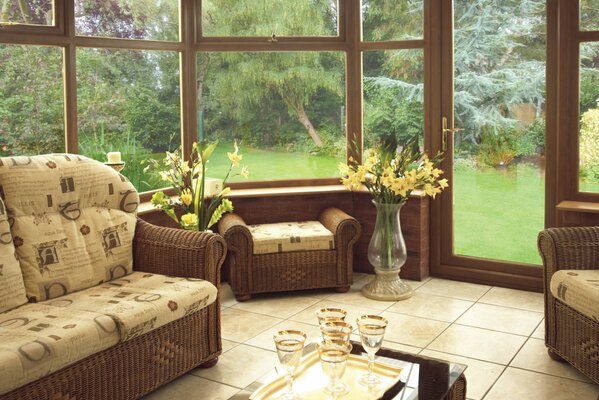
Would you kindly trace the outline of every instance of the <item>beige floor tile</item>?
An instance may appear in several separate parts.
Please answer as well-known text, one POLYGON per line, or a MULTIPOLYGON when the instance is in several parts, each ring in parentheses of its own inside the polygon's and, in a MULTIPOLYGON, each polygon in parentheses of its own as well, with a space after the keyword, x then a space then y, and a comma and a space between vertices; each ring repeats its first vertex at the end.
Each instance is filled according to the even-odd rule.
POLYGON ((545 340, 545 323, 544 319, 543 319, 531 336, 534 338, 541 339, 545 340))
POLYGON ((369 314, 378 314, 382 311, 374 308, 361 307, 349 304, 341 303, 325 299, 288 318, 291 320, 318 326, 318 321, 316 315, 316 311, 322 308, 341 308, 347 311, 346 321, 355 327, 357 318, 362 315, 369 314))
POLYGON ((456 281, 446 280, 437 278, 433 278, 421 286, 417 290, 423 293, 427 293, 435 295, 455 298, 470 301, 476 301, 484 295, 491 287, 486 285, 482 285, 456 281))
POLYGON ((239 389, 190 374, 187 374, 162 387, 156 391, 143 398, 145 400, 163 400, 182 399, 207 400, 226 400, 237 393, 239 389))
POLYGON ((426 348, 433 350, 501 364, 506 366, 528 338, 506 333, 492 331, 473 327, 458 325, 452 325, 445 331, 426 348))
POLYGON ((320 327, 316 326, 294 321, 286 320, 265 331, 259 335, 245 342, 245 344, 261 348, 272 351, 276 351, 273 340, 273 336, 277 331, 284 330, 299 330, 307 334, 307 343, 312 342, 321 337, 320 327))
POLYGON ((261 295, 244 302, 239 302, 230 308, 233 309, 243 310, 279 318, 286 319, 320 301, 322 299, 301 295, 293 295, 277 294, 275 295, 261 295))
POLYGON ((418 288, 426 283, 432 279, 433 278, 429 277, 422 280, 423 281, 418 281, 403 279, 401 280, 407 284, 414 290, 418 289, 418 288))
POLYGON ((221 339, 222 343, 222 351, 223 353, 239 345, 239 343, 232 341, 230 341, 225 339, 221 339))
POLYGON ((484 303, 516 308, 543 313, 544 311, 544 301, 542 293, 533 292, 497 287, 492 287, 478 302, 484 303))
POLYGON ((599 393, 599 386, 572 380, 509 367, 501 376, 486 396, 484 400, 498 400, 515 399, 538 400, 596 400, 599 393))
POLYGON ((473 306, 459 318, 456 321, 457 324, 467 325, 509 333, 528 336, 534 331, 543 317, 542 313, 487 304, 482 304, 478 303, 473 306))
POLYGON ((353 280, 354 284, 359 283, 363 284, 370 281, 374 276, 374 274, 363 273, 359 272, 353 272, 353 280))
POLYGON ((410 316, 389 312, 384 312, 380 314, 389 320, 385 335, 385 339, 394 342, 422 348, 426 347, 430 343, 442 332, 450 325, 448 323, 410 316))
POLYGON ((236 304, 237 304, 237 302, 230 286, 228 283, 222 283, 219 292, 220 300, 222 308, 223 307, 230 307, 236 304))
POLYGON ((364 283, 354 283, 351 288, 347 293, 335 293, 326 299, 329 300, 345 304, 371 308, 376 309, 382 311, 386 309, 394 303, 369 299, 363 296, 360 291, 364 283))
POLYGON ((278 361, 276 353, 243 344, 242 343, 221 356, 218 363, 213 368, 201 369, 199 368, 192 371, 192 374, 239 388, 244 388, 257 379, 264 375, 274 367, 278 361))
POLYGON ((455 299, 427 294, 416 291, 413 297, 397 302, 386 311, 390 311, 404 314, 447 322, 453 322, 475 303, 463 300, 455 299))
POLYGON ((465 373, 467 384, 467 395, 469 399, 475 400, 479 400, 483 398, 485 394, 501 374, 506 367, 502 365, 473 359, 444 353, 428 350, 424 350, 419 354, 426 356, 440 359, 456 363, 468 365, 465 373))
POLYGON ((548 354, 543 340, 533 338, 529 338, 524 346, 517 355, 510 365, 510 366, 548 374, 566 378, 574 379, 586 382, 591 383, 588 379, 572 366, 565 362, 556 361, 550 358, 548 354))
POLYGON ((281 319, 231 308, 221 311, 221 334, 223 339, 241 343, 261 333, 282 321, 281 319))

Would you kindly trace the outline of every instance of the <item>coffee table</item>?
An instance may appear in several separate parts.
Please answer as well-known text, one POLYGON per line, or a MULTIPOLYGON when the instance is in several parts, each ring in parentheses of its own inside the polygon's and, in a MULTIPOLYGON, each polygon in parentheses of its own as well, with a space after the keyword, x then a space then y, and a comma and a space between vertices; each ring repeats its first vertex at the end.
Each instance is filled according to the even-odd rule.
MULTIPOLYGON (((467 366, 459 364, 423 356, 411 354, 382 347, 377 353, 376 360, 402 368, 400 382, 385 393, 383 400, 399 399, 404 400, 466 400, 466 380, 464 374, 467 366)), ((280 368, 275 368, 275 370, 260 378, 250 385, 244 390, 229 400, 247 400, 250 395, 265 383, 271 381, 280 375, 280 368)), ((352 341, 353 348, 352 353, 357 354, 365 354, 360 343, 352 341)), ((315 343, 310 343, 304 350, 305 355, 315 350, 315 343)))

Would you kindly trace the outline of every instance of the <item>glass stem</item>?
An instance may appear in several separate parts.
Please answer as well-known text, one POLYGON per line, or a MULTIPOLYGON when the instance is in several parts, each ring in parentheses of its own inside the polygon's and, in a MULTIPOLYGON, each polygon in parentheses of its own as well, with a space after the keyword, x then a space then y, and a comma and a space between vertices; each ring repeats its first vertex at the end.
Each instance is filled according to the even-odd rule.
POLYGON ((292 394, 293 392, 293 374, 289 373, 286 377, 287 385, 287 389, 289 394, 292 394))
POLYGON ((374 354, 368 354, 368 376, 373 376, 374 357, 374 354))

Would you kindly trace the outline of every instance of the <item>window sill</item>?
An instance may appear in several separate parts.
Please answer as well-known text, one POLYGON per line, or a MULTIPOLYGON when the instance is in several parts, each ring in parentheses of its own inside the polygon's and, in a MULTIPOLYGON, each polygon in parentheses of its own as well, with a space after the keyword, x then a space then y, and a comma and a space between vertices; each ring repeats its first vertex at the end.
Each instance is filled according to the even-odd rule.
MULTIPOLYGON (((268 197, 285 196, 315 195, 322 194, 342 193, 349 192, 343 185, 324 185, 322 186, 285 187, 273 188, 239 189, 233 189, 226 197, 233 200, 237 198, 268 197)), ((141 203, 137 214, 142 215, 150 213, 157 210, 147 201, 141 203)), ((413 198, 421 198, 425 197, 424 191, 419 190, 414 190, 410 197, 413 198)), ((367 193, 366 188, 354 191, 358 193, 367 193)))
POLYGON ((557 210, 562 211, 578 212, 591 213, 599 213, 599 203, 588 202, 574 201, 562 201, 556 206, 557 210))

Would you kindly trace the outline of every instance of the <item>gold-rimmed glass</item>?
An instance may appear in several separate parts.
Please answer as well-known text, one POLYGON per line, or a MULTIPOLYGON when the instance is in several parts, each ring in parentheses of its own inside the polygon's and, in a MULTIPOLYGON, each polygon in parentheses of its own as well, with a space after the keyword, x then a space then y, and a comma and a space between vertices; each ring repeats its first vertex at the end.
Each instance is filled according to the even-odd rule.
POLYGON ((343 309, 339 308, 322 308, 318 310, 317 309, 316 314, 318 319, 319 325, 329 322, 340 321, 345 321, 346 315, 347 315, 347 311, 343 309))
POLYGON ((329 380, 329 384, 324 390, 336 397, 345 394, 349 392, 349 387, 340 381, 345 372, 348 359, 352 349, 352 345, 348 342, 336 340, 331 340, 316 344, 319 355, 323 371, 329 380))
POLYGON ((326 322, 320 326, 322 335, 325 341, 333 341, 338 340, 344 342, 349 342, 351 334, 353 330, 352 325, 342 321, 334 321, 332 322, 326 322))
POLYGON ((376 352, 380 349, 383 341, 386 328, 388 321, 383 317, 375 315, 363 315, 356 320, 358 327, 363 348, 366 350, 368 357, 368 372, 361 377, 360 376, 359 382, 368 386, 374 386, 380 384, 380 378, 373 372, 374 360, 376 352))
POLYGON ((273 338, 275 343, 280 363, 285 369, 287 373, 286 377, 287 387, 287 392, 280 397, 281 400, 301 400, 301 396, 293 392, 293 381, 295 372, 300 363, 305 342, 307 338, 306 334, 303 332, 295 330, 284 330, 276 333, 273 338))

